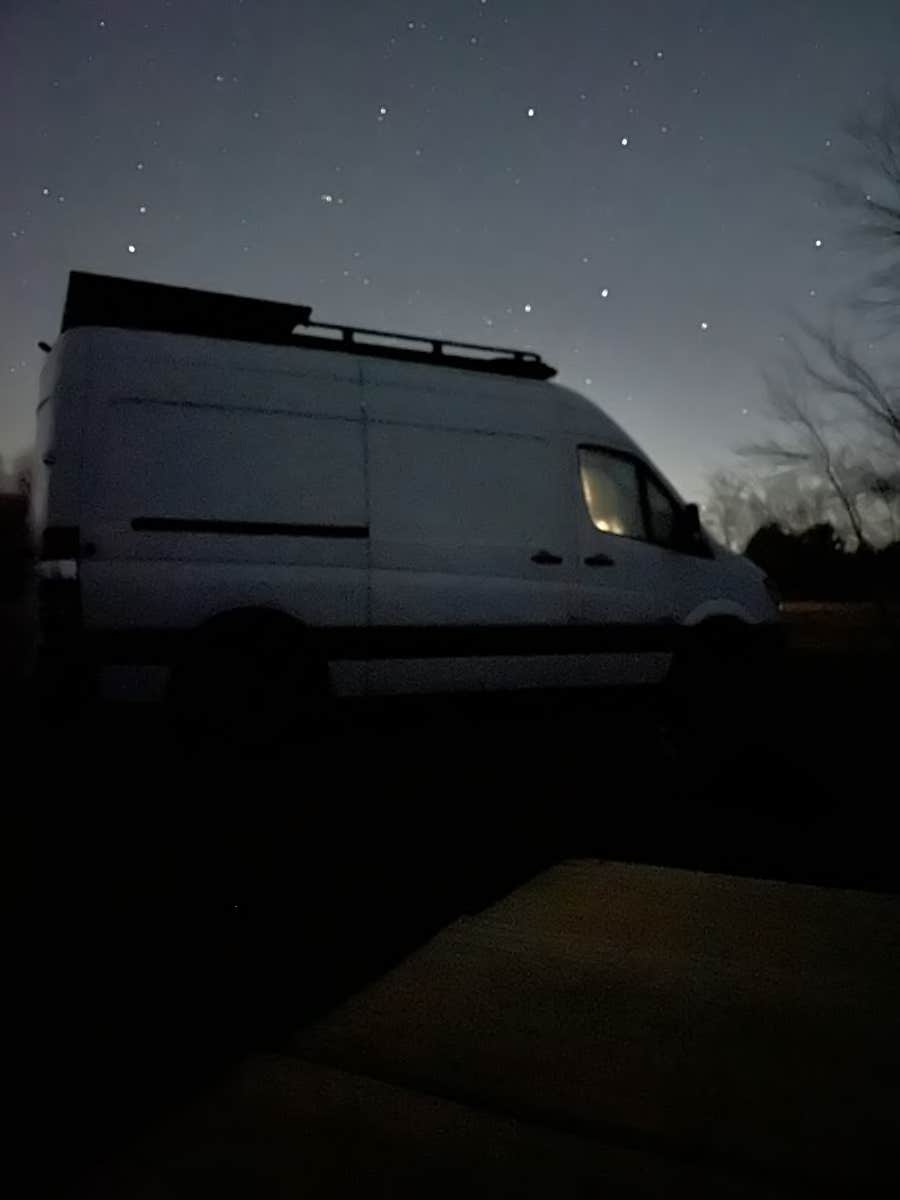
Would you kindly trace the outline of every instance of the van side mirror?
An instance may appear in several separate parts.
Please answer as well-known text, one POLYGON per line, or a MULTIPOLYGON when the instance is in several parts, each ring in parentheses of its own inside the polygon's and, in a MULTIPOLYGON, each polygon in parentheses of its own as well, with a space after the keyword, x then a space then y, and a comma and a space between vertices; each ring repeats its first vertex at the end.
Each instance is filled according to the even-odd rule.
POLYGON ((678 523, 678 541, 680 545, 687 547, 697 547, 703 543, 698 504, 688 503, 680 509, 678 523))

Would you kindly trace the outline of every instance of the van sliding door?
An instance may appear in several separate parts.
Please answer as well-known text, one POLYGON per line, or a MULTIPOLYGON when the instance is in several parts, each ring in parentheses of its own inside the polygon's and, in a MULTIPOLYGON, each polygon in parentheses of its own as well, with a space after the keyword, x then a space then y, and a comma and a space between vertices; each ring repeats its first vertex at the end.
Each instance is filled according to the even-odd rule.
POLYGON ((563 480, 562 450, 556 439, 535 433, 508 433, 391 421, 370 412, 368 431, 371 553, 371 681, 376 688, 411 690, 453 687, 536 686, 559 683, 559 634, 564 633, 571 610, 575 536, 563 480))

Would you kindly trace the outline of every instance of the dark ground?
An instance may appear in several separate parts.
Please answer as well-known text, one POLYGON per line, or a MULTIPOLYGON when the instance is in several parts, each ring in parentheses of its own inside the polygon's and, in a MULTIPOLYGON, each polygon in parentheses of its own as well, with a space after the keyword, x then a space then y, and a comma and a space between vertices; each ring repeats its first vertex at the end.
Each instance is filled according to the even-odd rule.
POLYGON ((858 619, 806 611, 792 616, 794 650, 758 695, 743 697, 742 709, 712 702, 695 723, 659 697, 626 694, 415 703, 349 708, 310 741, 251 758, 233 753, 187 755, 171 743, 159 711, 98 709, 62 731, 39 727, 14 689, 6 722, 6 860, 13 891, 8 962, 15 1013, 7 1025, 21 1128, 17 1139, 38 1195, 79 1175, 139 1129, 215 1079, 246 1052, 280 1048, 287 1036, 407 953, 461 912, 476 910, 545 866, 570 856, 591 856, 864 889, 898 891, 895 757, 898 656, 882 638, 860 635, 858 619))

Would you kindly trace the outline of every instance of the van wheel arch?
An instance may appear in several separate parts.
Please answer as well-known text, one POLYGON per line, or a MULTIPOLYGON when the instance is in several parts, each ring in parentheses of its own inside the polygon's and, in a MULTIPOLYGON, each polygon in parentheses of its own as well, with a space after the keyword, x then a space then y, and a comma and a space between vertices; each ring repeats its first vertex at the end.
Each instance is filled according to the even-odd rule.
POLYGON ((735 616, 724 614, 706 617, 695 625, 683 628, 684 637, 674 653, 667 679, 668 688, 677 696, 694 704, 700 696, 708 694, 712 690, 719 692, 739 674, 752 641, 752 630, 748 624, 735 616))

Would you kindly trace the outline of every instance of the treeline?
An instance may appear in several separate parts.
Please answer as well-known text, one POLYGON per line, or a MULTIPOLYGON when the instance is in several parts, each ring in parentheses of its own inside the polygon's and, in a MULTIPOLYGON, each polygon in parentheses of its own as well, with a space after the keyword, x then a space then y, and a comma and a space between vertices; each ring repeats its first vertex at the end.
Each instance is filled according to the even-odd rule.
POLYGON ((900 542, 895 541, 880 549, 864 548, 850 552, 846 549, 844 541, 830 524, 823 522, 801 532, 788 532, 776 524, 768 524, 756 531, 744 552, 775 581, 786 599, 848 601, 900 600, 900 542))

